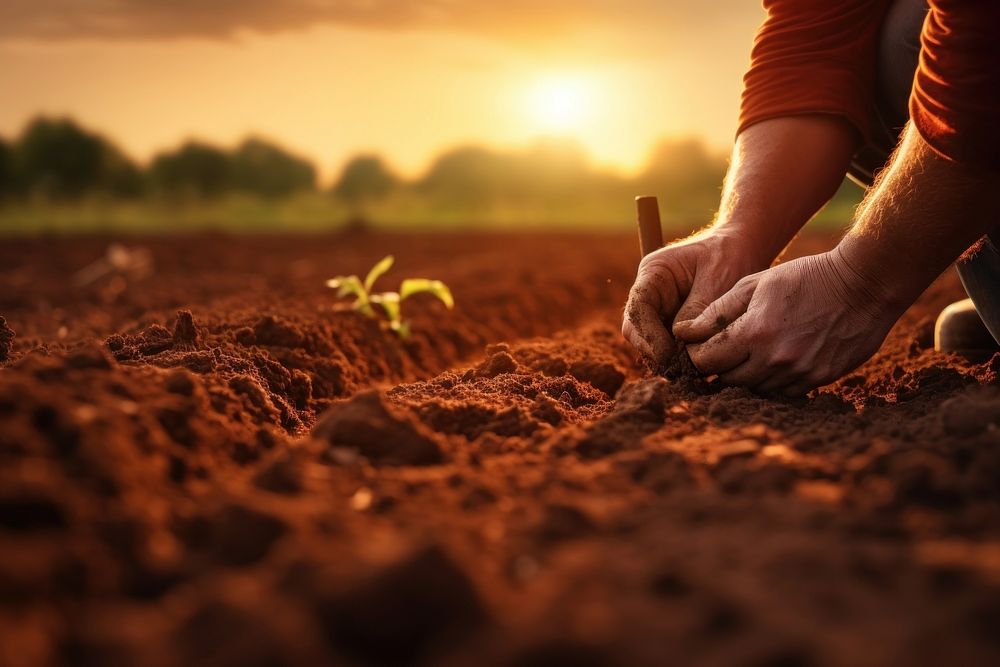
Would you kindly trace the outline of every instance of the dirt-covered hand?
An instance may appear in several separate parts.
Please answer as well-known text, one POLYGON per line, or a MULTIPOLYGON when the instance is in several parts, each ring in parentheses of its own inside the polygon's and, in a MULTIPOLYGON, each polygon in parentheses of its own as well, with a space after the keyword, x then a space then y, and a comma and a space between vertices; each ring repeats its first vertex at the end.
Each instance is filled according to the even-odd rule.
POLYGON ((770 260, 748 245, 745 239, 722 229, 713 229, 667 246, 646 256, 641 262, 625 308, 622 331, 626 339, 654 366, 664 364, 677 348, 669 327, 675 322, 695 318, 711 303, 726 292, 742 277, 766 267, 770 260))
POLYGON ((857 367, 875 353, 901 312, 878 296, 872 284, 846 262, 839 249, 825 253, 801 258, 742 279, 728 292, 709 306, 694 320, 678 321, 674 328, 675 335, 686 342, 692 361, 704 374, 717 374, 724 383, 745 386, 759 392, 798 396, 838 378, 857 367))

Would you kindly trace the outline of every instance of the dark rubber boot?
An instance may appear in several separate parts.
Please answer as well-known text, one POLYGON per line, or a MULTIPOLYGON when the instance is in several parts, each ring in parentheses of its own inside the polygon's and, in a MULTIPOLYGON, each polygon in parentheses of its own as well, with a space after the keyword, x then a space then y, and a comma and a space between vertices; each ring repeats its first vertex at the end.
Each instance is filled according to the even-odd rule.
POLYGON ((1000 228, 994 228, 963 258, 956 263, 956 268, 962 283, 968 295, 972 300, 981 319, 995 340, 1000 340, 1000 252, 997 241, 1000 237, 1000 228))
POLYGON ((984 323, 971 299, 965 299, 952 304, 943 310, 936 322, 934 342, 935 350, 978 357, 1000 350, 1000 347, 984 323))

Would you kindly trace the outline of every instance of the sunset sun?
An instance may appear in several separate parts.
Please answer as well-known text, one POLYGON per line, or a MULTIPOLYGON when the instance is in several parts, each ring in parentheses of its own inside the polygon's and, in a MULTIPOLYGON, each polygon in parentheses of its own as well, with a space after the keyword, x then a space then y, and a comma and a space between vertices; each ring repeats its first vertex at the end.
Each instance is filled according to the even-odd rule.
POLYGON ((543 78, 536 82, 528 94, 527 105, 531 120, 543 131, 557 133, 568 133, 580 130, 590 116, 595 97, 592 83, 583 77, 577 76, 560 75, 543 78))

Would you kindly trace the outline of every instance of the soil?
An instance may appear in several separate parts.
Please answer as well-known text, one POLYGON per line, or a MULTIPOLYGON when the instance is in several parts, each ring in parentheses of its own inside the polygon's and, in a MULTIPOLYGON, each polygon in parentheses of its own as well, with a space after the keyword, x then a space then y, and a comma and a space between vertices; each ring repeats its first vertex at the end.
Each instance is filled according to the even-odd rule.
MULTIPOLYGON (((633 236, 428 234, 417 236, 355 234, 339 236, 149 238, 124 242, 145 260, 107 272, 80 271, 105 255, 111 239, 5 240, 0 252, 0 665, 665 665, 812 666, 835 665, 994 665, 1000 657, 1000 357, 972 360, 933 352, 933 317, 962 292, 949 271, 907 312, 873 360, 836 384, 796 402, 765 399, 738 388, 704 387, 648 374, 618 334, 621 308, 639 256, 633 236), (389 251, 399 260, 383 286, 417 275, 445 280, 457 298, 453 312, 428 296, 405 303, 415 334, 406 341, 336 302, 324 279, 365 269, 389 251)), ((833 239, 810 235, 794 252, 819 251, 833 239)))

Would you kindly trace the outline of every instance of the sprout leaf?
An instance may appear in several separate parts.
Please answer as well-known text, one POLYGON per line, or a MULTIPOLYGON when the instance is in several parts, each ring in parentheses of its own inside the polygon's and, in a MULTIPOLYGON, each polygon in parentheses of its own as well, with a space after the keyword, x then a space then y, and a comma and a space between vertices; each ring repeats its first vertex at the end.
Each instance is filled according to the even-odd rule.
POLYGON ((402 282, 399 295, 401 301, 415 294, 426 292, 432 294, 440 300, 450 309, 454 307, 454 300, 450 290, 444 283, 439 280, 421 279, 407 279, 402 282))
POLYGON ((364 281, 364 287, 367 293, 371 291, 375 282, 393 266, 394 258, 391 254, 381 260, 376 264, 372 268, 368 273, 364 281))
POLYGON ((360 280, 356 275, 349 276, 339 276, 326 282, 327 286, 337 290, 337 297, 352 296, 357 297, 364 293, 360 280))
POLYGON ((419 293, 429 293, 439 299, 450 309, 454 307, 454 301, 450 290, 442 281, 427 279, 403 279, 399 292, 372 293, 373 284, 393 266, 394 260, 393 255, 388 255, 378 262, 368 273, 363 282, 357 275, 338 276, 325 282, 327 286, 337 290, 337 297, 354 297, 353 308, 367 317, 376 318, 377 314, 372 305, 378 305, 384 312, 388 321, 389 328, 403 338, 408 338, 411 334, 410 321, 402 319, 401 304, 406 298, 419 293))
POLYGON ((386 313, 394 330, 401 320, 400 295, 394 292, 386 292, 370 296, 372 303, 380 305, 386 313))
POLYGON ((374 313, 371 307, 368 293, 364 288, 359 277, 355 275, 348 276, 340 276, 327 281, 327 286, 331 288, 337 289, 337 297, 353 296, 355 300, 351 307, 370 317, 374 317, 374 313))

